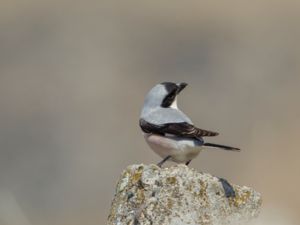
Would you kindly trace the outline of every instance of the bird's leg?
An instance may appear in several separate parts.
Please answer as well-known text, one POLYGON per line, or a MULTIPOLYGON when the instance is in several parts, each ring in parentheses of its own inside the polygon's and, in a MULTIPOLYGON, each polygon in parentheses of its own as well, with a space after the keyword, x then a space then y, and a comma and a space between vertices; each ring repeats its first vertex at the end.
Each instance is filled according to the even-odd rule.
POLYGON ((184 164, 188 166, 192 160, 189 160, 184 164))
POLYGON ((227 180, 223 178, 219 178, 219 180, 221 183, 223 187, 225 194, 225 196, 228 198, 237 196, 236 195, 236 194, 233 187, 230 184, 227 180))
POLYGON ((166 157, 156 165, 160 167, 161 167, 163 163, 167 161, 167 160, 171 158, 171 156, 168 156, 166 157))

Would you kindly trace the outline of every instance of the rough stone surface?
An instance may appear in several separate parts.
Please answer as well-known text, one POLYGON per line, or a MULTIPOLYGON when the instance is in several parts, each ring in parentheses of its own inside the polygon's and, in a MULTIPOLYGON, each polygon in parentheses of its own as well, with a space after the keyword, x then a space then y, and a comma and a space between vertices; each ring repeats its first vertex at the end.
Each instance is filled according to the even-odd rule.
POLYGON ((108 220, 108 225, 162 225, 166 224, 179 225, 211 225, 234 224, 243 224, 258 216, 260 208, 262 202, 261 195, 249 187, 233 185, 237 197, 232 198, 226 198, 221 184, 216 177, 209 174, 198 172, 184 165, 180 164, 169 168, 160 168, 155 165, 131 165, 123 172, 117 185, 116 192, 112 204, 110 213, 108 220))

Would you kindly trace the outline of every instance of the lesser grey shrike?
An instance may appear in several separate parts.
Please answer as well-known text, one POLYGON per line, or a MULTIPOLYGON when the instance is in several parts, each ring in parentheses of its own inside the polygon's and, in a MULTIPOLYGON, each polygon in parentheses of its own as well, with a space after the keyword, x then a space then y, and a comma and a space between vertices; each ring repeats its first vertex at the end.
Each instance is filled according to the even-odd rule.
POLYGON ((165 161, 170 160, 179 163, 185 163, 188 165, 191 161, 194 158, 199 154, 202 149, 210 147, 233 151, 239 151, 239 148, 205 142, 203 137, 208 136, 215 136, 219 133, 198 128, 192 123, 191 119, 180 110, 177 106, 177 95, 188 85, 185 83, 180 83, 176 84, 171 82, 165 82, 158 84, 151 89, 146 96, 140 118, 140 126, 144 133, 145 140, 149 145, 151 149, 164 159, 157 165, 161 166, 165 161))

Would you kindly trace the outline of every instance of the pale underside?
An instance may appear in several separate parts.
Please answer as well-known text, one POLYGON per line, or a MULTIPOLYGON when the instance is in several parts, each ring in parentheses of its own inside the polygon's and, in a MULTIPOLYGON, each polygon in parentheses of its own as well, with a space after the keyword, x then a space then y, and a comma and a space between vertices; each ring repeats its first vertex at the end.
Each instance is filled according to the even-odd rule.
POLYGON ((171 160, 178 163, 185 163, 190 160, 191 160, 197 156, 203 148, 203 141, 192 138, 185 138, 173 136, 165 136, 154 134, 146 134, 145 132, 144 136, 146 141, 152 150, 156 153, 163 158, 168 157, 166 156, 171 156, 171 160))

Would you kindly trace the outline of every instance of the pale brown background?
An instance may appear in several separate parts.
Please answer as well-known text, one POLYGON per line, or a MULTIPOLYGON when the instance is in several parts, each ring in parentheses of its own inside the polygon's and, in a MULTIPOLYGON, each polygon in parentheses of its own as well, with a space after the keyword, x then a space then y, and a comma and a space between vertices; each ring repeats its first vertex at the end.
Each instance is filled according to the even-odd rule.
POLYGON ((205 151, 190 164, 194 168, 227 178, 234 183, 252 186, 263 194, 264 202, 260 224, 298 224, 300 217, 299 173, 300 95, 300 6, 299 1, 254 0, 250 1, 132 1, 30 1, 5 0, 0 3, 0 209, 0 225, 96 225, 105 224, 116 182, 120 173, 127 165, 135 163, 156 163, 159 159, 145 144, 138 126, 138 119, 144 96, 153 85, 162 81, 186 82, 190 84, 179 98, 179 105, 200 127, 219 131, 221 136, 208 140, 241 147, 243 151, 237 154, 219 151, 205 151))

